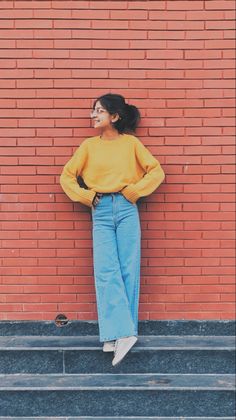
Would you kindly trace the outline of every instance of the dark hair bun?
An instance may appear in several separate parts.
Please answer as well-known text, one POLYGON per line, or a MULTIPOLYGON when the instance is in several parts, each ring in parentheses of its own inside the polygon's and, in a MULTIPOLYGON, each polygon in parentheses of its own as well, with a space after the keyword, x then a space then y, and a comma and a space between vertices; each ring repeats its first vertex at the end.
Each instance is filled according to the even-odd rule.
POLYGON ((135 131, 136 128, 140 120, 140 113, 136 106, 128 104, 126 104, 126 112, 127 116, 126 118, 127 122, 127 126, 131 131, 135 131))

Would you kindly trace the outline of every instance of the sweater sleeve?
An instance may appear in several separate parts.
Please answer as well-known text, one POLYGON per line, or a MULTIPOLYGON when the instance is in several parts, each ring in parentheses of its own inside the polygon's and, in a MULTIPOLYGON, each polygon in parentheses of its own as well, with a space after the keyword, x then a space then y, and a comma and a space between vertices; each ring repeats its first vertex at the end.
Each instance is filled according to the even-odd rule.
POLYGON ((138 140, 136 144, 136 156, 138 161, 140 165, 146 173, 144 174, 143 178, 134 184, 130 184, 122 190, 122 194, 130 201, 134 203, 141 197, 146 196, 150 194, 163 182, 165 178, 165 174, 159 162, 143 144, 138 140))
POLYGON ((75 152, 70 160, 66 163, 60 176, 60 184, 62 188, 67 195, 72 201, 79 202, 92 208, 92 203, 96 192, 92 190, 87 189, 80 187, 77 181, 77 176, 80 175, 85 164, 87 159, 87 147, 84 141, 80 146, 75 152))

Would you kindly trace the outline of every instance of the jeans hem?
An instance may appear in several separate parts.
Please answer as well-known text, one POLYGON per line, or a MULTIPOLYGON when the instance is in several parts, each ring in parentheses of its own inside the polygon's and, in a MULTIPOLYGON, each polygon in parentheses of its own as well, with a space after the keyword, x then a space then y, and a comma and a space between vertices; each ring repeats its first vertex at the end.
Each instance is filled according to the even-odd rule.
POLYGON ((105 342, 115 340, 122 338, 124 338, 132 336, 138 336, 138 334, 139 333, 135 332, 132 334, 119 336, 117 337, 118 336, 114 337, 110 337, 102 339, 100 339, 100 342, 105 342))

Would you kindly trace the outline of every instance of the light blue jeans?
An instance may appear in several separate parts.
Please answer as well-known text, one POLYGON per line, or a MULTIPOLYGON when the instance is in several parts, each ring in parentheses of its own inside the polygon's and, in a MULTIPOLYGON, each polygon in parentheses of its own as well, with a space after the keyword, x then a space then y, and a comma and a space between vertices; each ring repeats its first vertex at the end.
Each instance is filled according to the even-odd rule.
POLYGON ((141 231, 138 207, 126 199, 120 192, 116 192, 103 195, 97 205, 92 210, 93 257, 95 284, 100 342, 109 341, 133 335, 138 335, 138 312, 140 285, 140 260, 141 238, 141 231))

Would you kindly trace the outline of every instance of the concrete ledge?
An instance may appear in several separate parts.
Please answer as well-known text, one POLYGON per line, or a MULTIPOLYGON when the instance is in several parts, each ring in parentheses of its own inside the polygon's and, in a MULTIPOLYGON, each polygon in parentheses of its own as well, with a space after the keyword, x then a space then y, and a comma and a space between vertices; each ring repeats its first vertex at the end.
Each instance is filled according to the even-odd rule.
POLYGON ((225 418, 219 417, 187 417, 183 416, 179 417, 147 417, 125 416, 127 417, 120 416, 108 417, 102 416, 104 417, 98 417, 84 416, 82 417, 0 417, 0 420, 235 420, 235 417, 223 417, 225 418))
MULTIPOLYGON (((235 335, 235 321, 227 320, 221 320, 211 321, 205 320, 201 321, 195 320, 151 321, 139 321, 139 335, 199 335, 203 336, 210 335, 221 335, 226 336, 235 335)), ((98 322, 96 321, 69 321, 68 324, 60 328, 56 326, 54 321, 0 321, 0 335, 4 336, 23 335, 48 335, 63 336, 67 335, 71 336, 90 335, 99 335, 98 322)))
MULTIPOLYGON (((0 350, 101 350, 103 345, 104 344, 99 342, 98 336, 66 336, 62 337, 48 336, 14 336, 0 337, 0 350)), ((233 336, 153 336, 140 336, 132 351, 151 350, 216 350, 235 350, 235 340, 233 336)))
POLYGON ((224 419, 221 417, 187 417, 183 416, 179 417, 147 417, 125 416, 127 417, 120 416, 108 417, 102 416, 104 417, 98 417, 84 416, 82 417, 0 417, 0 420, 235 420, 235 417, 224 417, 224 419))
POLYGON ((140 374, 65 374, 46 374, 42 375, 24 374, 18 374, 0 375, 0 391, 12 391, 65 390, 100 390, 104 391, 117 390, 187 390, 223 390, 230 391, 235 390, 235 378, 233 374, 166 374, 140 374))

